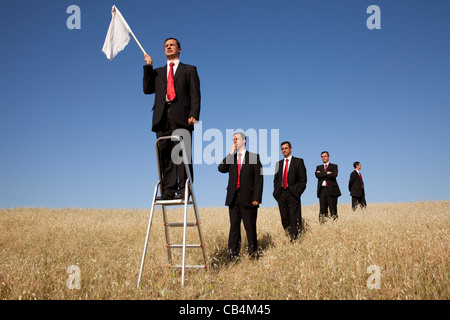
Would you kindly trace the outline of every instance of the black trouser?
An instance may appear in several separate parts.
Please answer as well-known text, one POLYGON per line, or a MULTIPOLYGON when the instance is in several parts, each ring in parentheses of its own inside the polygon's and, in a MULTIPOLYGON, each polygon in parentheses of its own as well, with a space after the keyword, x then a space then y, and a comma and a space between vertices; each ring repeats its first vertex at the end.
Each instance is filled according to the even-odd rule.
POLYGON ((289 188, 285 189, 282 188, 280 196, 278 200, 278 205, 281 218, 282 225, 286 233, 290 235, 291 239, 296 239, 299 233, 302 229, 301 210, 301 203, 300 199, 295 197, 289 192, 289 188))
MULTIPOLYGON (((187 179, 187 175, 184 163, 174 164, 171 157, 173 148, 179 144, 178 140, 174 141, 168 140, 161 140, 159 144, 160 160, 160 167, 162 178, 161 184, 162 188, 162 194, 173 195, 177 192, 180 194, 184 194, 185 184, 187 179)), ((156 133, 157 138, 165 136, 171 136, 176 129, 181 129, 176 123, 172 114, 173 111, 169 104, 166 104, 159 130, 156 133)), ((189 145, 192 149, 191 142, 191 135, 192 131, 186 130, 189 136, 184 135, 185 147, 189 145), (190 140, 188 145, 186 139, 190 140)), ((193 173, 192 160, 188 158, 190 171, 192 179, 193 181, 193 173)), ((191 155, 191 150, 185 150, 191 155)))
POLYGON ((360 205, 361 209, 365 208, 367 206, 365 198, 364 189, 361 197, 352 197, 352 208, 354 212, 356 210, 358 205, 360 205))
POLYGON ((339 217, 337 215, 337 207, 338 197, 335 197, 331 196, 327 188, 328 187, 321 187, 319 197, 320 208, 319 217, 320 218, 328 217, 328 209, 329 209, 331 217, 335 218, 339 217))
POLYGON ((246 231, 248 243, 248 253, 252 255, 258 250, 257 239, 257 232, 256 228, 257 216, 257 207, 245 207, 240 200, 240 192, 236 190, 235 196, 232 203, 229 207, 230 227, 228 247, 231 258, 238 256, 240 252, 241 242, 241 222, 242 220, 246 231))

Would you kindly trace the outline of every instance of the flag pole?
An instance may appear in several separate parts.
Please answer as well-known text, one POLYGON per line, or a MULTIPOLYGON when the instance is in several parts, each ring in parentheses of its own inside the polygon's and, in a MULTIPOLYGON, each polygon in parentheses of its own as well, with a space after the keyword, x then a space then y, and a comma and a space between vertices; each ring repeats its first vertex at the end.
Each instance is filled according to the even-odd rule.
POLYGON ((116 6, 114 4, 113 9, 114 10, 115 8, 119 14, 120 19, 121 19, 126 26, 128 30, 131 34, 140 48, 144 54, 145 55, 147 54, 136 37, 131 29, 125 19, 120 12, 116 6))
POLYGON ((143 48, 134 34, 131 29, 130 27, 130 32, 133 37, 140 48, 144 54, 144 55, 148 55, 147 54, 143 48))

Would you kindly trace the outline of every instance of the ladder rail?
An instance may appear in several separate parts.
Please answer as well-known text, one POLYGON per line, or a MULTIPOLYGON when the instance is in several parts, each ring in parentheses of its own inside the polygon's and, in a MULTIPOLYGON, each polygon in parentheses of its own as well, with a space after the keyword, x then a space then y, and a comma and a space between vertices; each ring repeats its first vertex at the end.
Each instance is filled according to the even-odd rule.
MULTIPOLYGON (((167 224, 167 215, 165 205, 162 205, 162 209, 163 219, 164 224, 167 224)), ((170 243, 170 239, 169 232, 167 227, 166 225, 164 229, 165 233, 166 244, 168 244, 170 243)), ((168 260, 169 264, 172 264, 172 256, 171 251, 169 247, 167 247, 167 252, 168 260)))
POLYGON ((205 248, 201 229, 201 225, 199 216, 197 204, 194 191, 192 187, 191 194, 192 198, 192 202, 196 219, 196 222, 198 226, 199 236, 200 243, 202 244, 202 250, 203 258, 206 265, 207 258, 206 257, 206 252, 205 248))
MULTIPOLYGON (((187 220, 187 216, 188 210, 187 206, 189 191, 188 187, 189 183, 189 179, 190 177, 189 176, 185 183, 185 189, 184 208, 184 212, 183 233, 183 238, 182 259, 182 286, 184 286, 185 270, 186 249, 187 220)), ((184 151, 183 154, 184 156, 184 151)))
POLYGON ((155 201, 158 188, 160 184, 159 180, 155 187, 152 204, 147 230, 144 247, 143 252, 139 274, 137 287, 139 288, 139 286, 143 270, 146 254, 147 249, 148 245, 148 241, 152 222, 154 210, 155 210, 155 201))

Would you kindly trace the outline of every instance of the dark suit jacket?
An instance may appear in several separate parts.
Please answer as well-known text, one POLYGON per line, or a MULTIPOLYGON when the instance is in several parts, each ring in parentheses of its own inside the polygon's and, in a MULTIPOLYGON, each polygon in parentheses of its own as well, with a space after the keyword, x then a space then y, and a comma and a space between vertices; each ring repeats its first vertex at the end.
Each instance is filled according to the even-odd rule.
MULTIPOLYGON (((307 178, 306 170, 303 159, 292 156, 291 161, 289 167, 287 179, 289 192, 296 198, 300 199, 302 194, 306 188, 307 178)), ((274 184, 274 189, 273 194, 274 198, 278 201, 281 193, 282 188, 283 174, 283 169, 284 159, 277 162, 275 167, 274 184)))
POLYGON ((363 194, 363 190, 362 183, 357 171, 355 169, 350 175, 349 183, 348 188, 352 197, 361 197, 363 194))
MULTIPOLYGON (((196 67, 184 64, 180 62, 174 76, 174 82, 176 97, 171 103, 171 107, 174 111, 175 122, 182 128, 193 130, 193 126, 188 126, 188 118, 193 117, 199 121, 201 95, 200 94, 200 83, 196 67)), ((167 82, 167 65, 156 69, 151 66, 144 65, 143 90, 145 94, 151 94, 155 93, 155 99, 153 108, 152 131, 159 131, 158 125, 162 119, 165 105, 167 82)))
POLYGON ((331 174, 327 174, 324 169, 325 169, 323 164, 316 167, 316 170, 315 175, 318 180, 317 191, 317 197, 319 198, 320 193, 320 189, 324 180, 326 180, 327 184, 327 187, 329 192, 332 197, 337 197, 341 196, 341 193, 336 179, 338 174, 338 166, 335 164, 329 163, 327 170, 328 171, 332 172, 331 174), (318 174, 317 171, 321 171, 318 174))
MULTIPOLYGON (((252 207, 252 202, 255 201, 262 202, 263 184, 262 166, 258 154, 253 153, 246 151, 244 163, 241 167, 240 182, 240 198, 245 207, 252 207)), ((229 175, 225 205, 230 206, 232 203, 236 190, 237 181, 238 175, 237 154, 228 154, 218 167, 218 170, 223 173, 228 173, 229 175)))

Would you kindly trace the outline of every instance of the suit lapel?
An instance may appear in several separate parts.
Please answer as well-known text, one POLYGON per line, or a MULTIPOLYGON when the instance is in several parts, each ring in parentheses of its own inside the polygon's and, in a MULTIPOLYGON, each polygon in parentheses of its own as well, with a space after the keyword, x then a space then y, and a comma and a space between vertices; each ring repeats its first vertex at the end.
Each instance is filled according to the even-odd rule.
POLYGON ((247 150, 245 153, 244 159, 245 159, 243 164, 241 166, 241 176, 243 172, 247 167, 247 166, 249 163, 249 153, 247 150))
POLYGON ((245 153, 244 159, 244 163, 242 164, 241 165, 241 176, 248 166, 249 162, 249 153, 247 150, 245 153))
POLYGON ((279 166, 278 173, 280 181, 282 181, 284 169, 284 159, 283 159, 279 161, 279 166))
POLYGON ((163 80, 166 85, 167 83, 167 65, 163 66, 165 67, 161 67, 161 75, 163 80))
POLYGON ((288 180, 290 175, 291 175, 291 171, 294 170, 295 170, 295 165, 296 159, 293 155, 291 158, 291 162, 289 166, 288 175, 288 180))
POLYGON ((174 84, 186 68, 186 66, 182 63, 180 62, 175 73, 174 78, 174 84))

